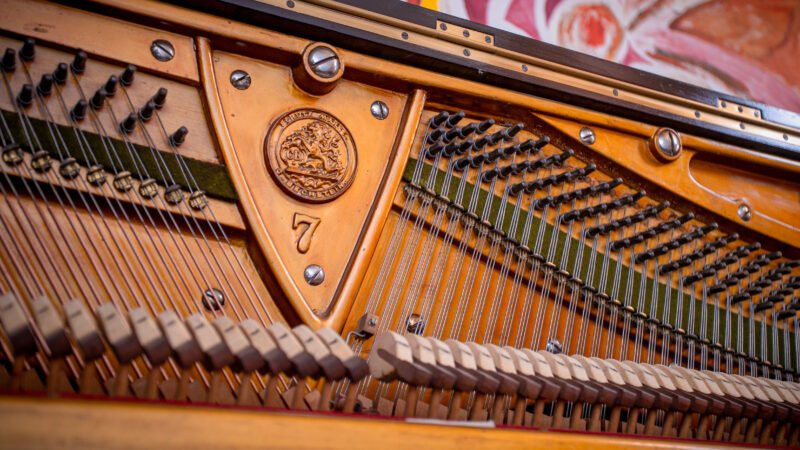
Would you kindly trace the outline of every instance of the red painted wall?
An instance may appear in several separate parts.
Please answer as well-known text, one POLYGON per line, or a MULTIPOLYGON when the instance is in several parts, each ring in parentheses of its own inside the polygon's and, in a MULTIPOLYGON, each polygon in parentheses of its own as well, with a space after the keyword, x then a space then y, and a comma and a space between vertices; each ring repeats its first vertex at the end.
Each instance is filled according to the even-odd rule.
POLYGON ((410 0, 416 3, 464 18, 679 80, 790 110, 800 113, 800 1, 796 0, 410 0))

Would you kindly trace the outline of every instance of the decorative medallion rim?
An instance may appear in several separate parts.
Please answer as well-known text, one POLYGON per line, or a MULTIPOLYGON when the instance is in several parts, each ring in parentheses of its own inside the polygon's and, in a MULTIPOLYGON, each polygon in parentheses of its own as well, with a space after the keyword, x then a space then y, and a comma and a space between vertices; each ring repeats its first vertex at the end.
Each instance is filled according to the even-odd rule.
MULTIPOLYGON (((354 181, 358 164, 357 148, 352 134, 343 122, 333 114, 320 108, 300 107, 281 113, 269 124, 263 147, 265 163, 272 179, 284 192, 293 198, 310 203, 325 203, 337 199, 351 187, 354 181), (288 138, 302 132, 312 132, 308 129, 317 123, 322 125, 313 128, 318 132, 326 131, 337 135, 330 137, 342 144, 340 148, 335 146, 338 151, 337 156, 344 156, 344 162, 333 160, 335 177, 331 176, 327 163, 318 153, 315 157, 322 165, 319 169, 328 172, 312 175, 303 173, 299 170, 295 170, 293 175, 286 175, 288 162, 279 155, 286 145, 288 138), (328 178, 330 182, 325 189, 304 186, 295 178, 328 178), (310 122, 286 135, 286 133, 296 122, 310 122), (306 116, 291 118, 305 112, 306 116), (337 163, 342 167, 336 167, 337 163)), ((320 138, 318 133, 314 136, 320 138)), ((316 141, 309 143, 315 145, 316 141)), ((308 159, 307 154, 305 164, 308 159)))

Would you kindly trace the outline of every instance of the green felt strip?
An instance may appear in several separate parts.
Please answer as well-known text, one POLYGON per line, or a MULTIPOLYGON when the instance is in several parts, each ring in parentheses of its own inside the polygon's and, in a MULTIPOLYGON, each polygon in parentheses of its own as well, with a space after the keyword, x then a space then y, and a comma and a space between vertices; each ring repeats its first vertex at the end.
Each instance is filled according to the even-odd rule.
MULTIPOLYGON (((624 304, 630 288, 631 305, 638 311, 643 311, 649 315, 653 298, 653 289, 657 289, 656 302, 656 318, 660 320, 664 317, 666 284, 643 274, 634 266, 633 270, 624 262, 620 264, 610 257, 607 265, 608 281, 605 291, 613 300, 612 288, 616 274, 619 269, 619 291, 616 298, 624 304), (628 284, 628 277, 632 270, 632 283, 628 284)), ((579 241, 561 229, 554 234, 554 226, 533 215, 530 236, 523 236, 523 226, 528 217, 528 212, 523 209, 519 215, 516 231, 512 234, 511 227, 514 205, 509 203, 502 214, 502 231, 534 250, 539 227, 544 226, 541 256, 547 257, 553 239, 555 247, 553 261, 557 266, 562 258, 563 250, 569 238, 570 244, 567 252, 568 270, 574 266, 579 248, 579 241)), ((678 310, 682 309, 682 326, 687 327, 690 309, 694 303, 695 313, 695 334, 699 335, 701 320, 701 308, 706 308, 707 336, 712 337, 714 307, 697 298, 693 303, 688 293, 683 295, 683 302, 679 303, 677 289, 672 289, 668 321, 675 324, 678 310)), ((468 182, 464 191, 464 207, 470 202, 472 194, 477 193, 477 204, 476 213, 480 216, 489 201, 489 219, 494 225, 501 221, 499 217, 502 200, 501 196, 491 195, 482 188, 475 191, 475 186, 468 182)), ((599 288, 606 239, 602 236, 599 240, 600 247, 597 252, 593 279, 595 288, 599 288)), ((570 270, 584 280, 590 279, 587 273, 592 252, 590 239, 585 244, 580 271, 570 270)), ((402 178, 408 183, 412 180, 417 160, 409 158, 402 178)), ((461 178, 453 176, 445 195, 451 199, 455 198, 461 178)), ((437 193, 442 191, 445 179, 445 172, 437 169, 433 187, 437 193)), ((762 323, 757 319, 755 324, 756 354, 760 354, 762 323)), ((432 166, 426 163, 422 168, 420 185, 426 186, 431 174, 432 166)), ((719 320, 720 340, 724 342, 726 327, 725 310, 721 309, 719 320)), ((733 311, 732 316, 733 327, 731 339, 732 347, 736 348, 738 315, 733 311)), ((749 319, 744 319, 744 347, 746 354, 749 347, 749 319)), ((768 359, 773 362, 771 326, 767 326, 768 359)), ((779 330, 779 361, 783 361, 783 332, 779 330)), ((794 361, 796 355, 792 354, 792 367, 796 367, 794 361)), ((790 332, 790 339, 794 341, 794 334, 790 332)), ((708 300, 716 302, 716 297, 708 300)), ((647 268, 652 271, 651 263, 647 268)))
MULTIPOLYGON (((86 131, 82 132, 91 147, 91 154, 82 152, 75 130, 70 126, 56 125, 66 145, 66 152, 84 166, 89 165, 87 159, 96 161, 110 172, 111 167, 123 168, 139 179, 145 178, 143 171, 162 185, 170 185, 172 179, 187 190, 195 185, 184 176, 184 172, 191 173, 199 188, 212 197, 228 201, 237 201, 237 195, 225 166, 183 157, 185 164, 182 169, 176 153, 157 150, 151 151, 148 147, 132 144, 132 153, 122 140, 112 138, 105 141, 111 144, 107 151, 100 136, 86 131), (133 154, 138 155, 135 165, 133 154)), ((30 118, 30 122, 43 148, 49 151, 54 158, 58 156, 47 121, 30 118)), ((26 149, 31 149, 28 140, 21 126, 18 114, 13 112, 1 111, 8 124, 15 142, 23 144, 26 149)))

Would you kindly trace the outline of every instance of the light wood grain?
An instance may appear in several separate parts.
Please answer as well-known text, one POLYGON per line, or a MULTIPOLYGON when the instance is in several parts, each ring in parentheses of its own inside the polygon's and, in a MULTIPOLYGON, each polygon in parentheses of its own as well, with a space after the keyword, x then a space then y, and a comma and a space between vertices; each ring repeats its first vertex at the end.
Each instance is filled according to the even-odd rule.
POLYGON ((736 446, 695 441, 658 439, 639 436, 635 439, 598 434, 571 432, 548 432, 513 429, 484 429, 461 426, 415 423, 320 414, 312 415, 245 410, 229 408, 189 407, 129 402, 107 402, 72 400, 52 400, 3 397, 0 401, 0 448, 43 448, 126 449, 141 448, 180 449, 189 448, 264 449, 318 449, 343 450, 385 448, 490 449, 494 450, 542 448, 559 449, 595 448, 600 449, 728 449, 736 446), (42 433, 41 423, 47 423, 48 432, 42 433), (166 434, 155 430, 170 430, 166 434))

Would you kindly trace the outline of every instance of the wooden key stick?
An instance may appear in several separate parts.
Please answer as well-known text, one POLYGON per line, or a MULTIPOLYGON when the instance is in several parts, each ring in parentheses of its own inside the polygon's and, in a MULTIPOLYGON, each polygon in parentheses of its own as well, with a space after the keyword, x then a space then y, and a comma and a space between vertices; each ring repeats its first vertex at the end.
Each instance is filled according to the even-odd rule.
MULTIPOLYGON (((797 408, 800 406, 800 385, 794 382, 774 380, 768 380, 783 397, 787 399, 787 403, 793 404, 793 415, 800 414, 800 409, 797 408)), ((792 420, 788 420, 778 424, 775 434, 774 445, 782 445, 788 443, 787 439, 790 434, 792 426, 797 427, 797 419, 792 420)))
POLYGON ((278 347, 289 360, 292 365, 292 374, 301 378, 311 377, 315 376, 321 370, 314 358, 306 349, 294 333, 285 325, 279 322, 272 324, 265 329, 272 336, 278 347))
POLYGON ((281 350, 292 363, 292 368, 291 375, 296 377, 295 391, 292 399, 286 402, 289 407, 296 405, 302 406, 302 399, 305 395, 306 384, 305 379, 309 377, 315 377, 322 370, 312 355, 308 352, 295 334, 285 325, 278 322, 270 325, 267 330, 272 336, 281 350), (302 393, 297 393, 298 389, 302 393))
MULTIPOLYGON (((545 358, 553 373, 557 378, 568 383, 572 383, 572 376, 569 368, 565 360, 561 358, 556 358, 557 355, 548 352, 538 351, 536 353, 545 358)), ((566 403, 565 399, 558 399, 555 403, 552 414, 552 427, 557 428, 562 428, 563 426, 564 414, 566 403)))
POLYGON ((533 367, 534 372, 538 380, 542 381, 543 387, 534 405, 534 409, 532 425, 539 428, 546 428, 551 425, 548 421, 544 411, 547 404, 557 401, 562 395, 562 390, 570 388, 563 384, 560 378, 555 377, 549 361, 539 352, 523 348, 522 352, 527 356, 533 367))
MULTIPOLYGON (((636 410, 641 414, 642 410, 646 413, 645 420, 645 431, 648 427, 648 419, 650 419, 650 429, 653 430, 655 426, 655 414, 658 409, 667 410, 671 407, 672 403, 671 397, 661 392, 661 387, 654 373, 647 367, 632 361, 621 361, 619 364, 625 369, 627 374, 631 377, 638 378, 642 386, 640 389, 654 398, 654 404, 636 410)), ((633 420, 628 420, 627 433, 634 433, 637 431, 638 417, 633 420)))
MULTIPOLYGON (((434 389, 434 395, 438 392, 439 398, 432 398, 429 408, 435 408, 440 402, 442 380, 439 379, 445 374, 437 367, 436 357, 430 340, 414 334, 409 334, 405 336, 411 348, 413 358, 416 363, 424 366, 430 370, 432 374, 431 384, 434 389)), ((405 402, 405 417, 415 417, 417 414, 417 399, 419 390, 411 388, 408 392, 405 402)))
MULTIPOLYGON (((518 376, 522 379, 522 383, 530 382, 530 386, 521 387, 514 406, 514 412, 512 420, 512 424, 516 426, 522 426, 524 423, 528 400, 535 400, 542 390, 542 384, 534 381, 535 374, 533 366, 526 354, 519 350, 509 346, 502 348, 510 357, 518 376)), ((492 352, 492 344, 487 344, 487 348, 492 352)))
POLYGON ((452 382, 444 382, 444 375, 441 378, 443 382, 440 389, 434 389, 431 396, 429 404, 428 418, 437 418, 438 410, 442 402, 443 390, 454 389, 453 396, 458 395, 455 391, 468 391, 473 390, 477 381, 472 375, 461 369, 456 367, 455 360, 449 346, 442 341, 431 337, 421 338, 427 340, 430 344, 436 359, 436 365, 447 373, 452 375, 452 382))
POLYGON ((242 374, 241 379, 242 380, 237 393, 237 403, 241 405, 249 404, 253 395, 251 384, 251 373, 259 369, 266 363, 262 356, 257 352, 243 332, 228 316, 219 316, 212 323, 234 357, 234 360, 231 369, 242 374))
MULTIPOLYGON (((759 403, 763 401, 761 395, 764 393, 759 390, 754 392, 743 382, 741 378, 735 375, 724 374, 717 375, 727 378, 740 394, 745 401, 754 406, 757 413, 762 413, 759 403)), ((741 442, 744 438, 742 431, 743 427, 746 427, 746 423, 757 422, 759 415, 753 415, 745 420, 734 420, 729 433, 729 440, 735 442, 741 442)), ((763 398, 766 398, 765 393, 763 398)))
POLYGON ((386 332, 376 337, 368 358, 371 373, 376 378, 382 381, 388 381, 399 380, 407 383, 412 386, 427 386, 430 382, 433 373, 423 366, 414 362, 413 355, 409 344, 405 337, 393 332, 386 332))
POLYGON ((514 362, 510 354, 503 348, 490 344, 485 344, 481 346, 491 357, 496 369, 497 374, 501 381, 492 406, 492 420, 499 425, 505 422, 506 414, 506 410, 504 402, 506 397, 518 397, 521 395, 528 395, 530 387, 525 380, 518 376, 514 362), (520 388, 527 390, 521 394, 520 388))
MULTIPOLYGON (((330 397, 330 392, 324 393, 326 387, 329 391, 331 382, 341 379, 347 373, 342 361, 333 354, 330 349, 317 334, 306 325, 298 325, 291 330, 299 339, 309 354, 311 354, 321 369, 319 374, 323 388, 323 393, 330 397)), ((319 401, 311 406, 314 408, 318 407, 319 401)), ((300 397, 301 403, 304 398, 300 397)), ((300 405, 295 405, 295 407, 300 407, 300 405)), ((294 400, 297 401, 297 395, 294 400)))
POLYGON ((14 354, 14 360, 11 387, 12 390, 18 390, 21 386, 21 381, 27 358, 36 353, 37 349, 36 341, 30 324, 26 316, 22 306, 15 295, 10 293, 0 296, 0 326, 5 333, 12 347, 14 354))
MULTIPOLYGON (((607 389, 611 389, 611 383, 606 376, 602 367, 595 361, 580 355, 575 355, 570 357, 582 364, 589 379, 596 383, 601 387, 607 389)), ((607 401, 602 400, 596 404, 592 405, 592 410, 587 429, 590 431, 601 431, 601 415, 602 409, 599 403, 612 404, 616 397, 607 401)))
MULTIPOLYGON (((453 339, 449 339, 444 342, 449 347, 454 359, 456 366, 461 369, 471 372, 477 373, 477 367, 475 358, 469 346, 459 341, 453 339)), ((454 420, 458 419, 458 413, 461 409, 461 395, 454 393, 448 413, 448 420, 454 420)))
POLYGON ((107 341, 111 347, 120 364, 120 368, 114 381, 114 390, 113 395, 122 396, 128 395, 128 372, 130 368, 130 362, 142 353, 142 348, 126 319, 121 314, 113 303, 108 302, 100 306, 97 310, 96 314, 107 341))
MULTIPOLYGON (((726 397, 741 399, 742 397, 740 392, 733 384, 728 377, 723 374, 709 371, 703 372, 711 379, 713 383, 717 384, 724 393, 726 397)), ((724 418, 718 418, 712 432, 711 440, 722 440, 725 430, 727 422, 724 418)), ((738 417, 733 419, 738 421, 738 417)))
POLYGON ((203 354, 197 342, 184 323, 174 311, 164 311, 157 316, 158 323, 171 349, 173 358, 178 365, 182 370, 180 375, 178 386, 175 392, 174 399, 180 401, 186 400, 189 381, 189 377, 188 370, 195 364, 201 361, 203 354))
MULTIPOLYGON (((648 364, 636 363, 630 363, 638 372, 644 384, 658 391, 661 396, 665 396, 670 400, 670 404, 668 408, 662 408, 665 414, 675 408, 684 408, 684 399, 676 395, 675 391, 676 389, 671 380, 666 380, 648 364)), ((645 434, 654 436, 657 432, 656 427, 656 421, 658 414, 658 410, 655 408, 648 410, 645 422, 645 434)))
MULTIPOLYGON (((345 400, 343 410, 346 412, 353 412, 358 391, 357 387, 359 382, 369 373, 369 368, 364 360, 357 356, 350 347, 338 333, 329 328, 321 328, 315 332, 328 347, 333 355, 340 360, 347 371, 346 375, 350 382, 345 395, 345 400)), ((327 410, 330 400, 330 395, 326 396, 323 395, 320 399, 320 409, 327 410)))
POLYGON ((206 369, 212 372, 207 401, 213 403, 221 401, 222 377, 223 379, 222 369, 236 361, 231 351, 216 330, 201 313, 197 313, 190 316, 186 319, 187 326, 194 337, 203 354, 202 362, 206 369))
MULTIPOLYGON (((484 374, 493 375, 496 371, 493 359, 487 349, 480 345, 474 342, 468 342, 467 344, 475 358, 476 367, 479 374, 484 374)), ((480 416, 487 407, 486 401, 489 393, 479 389, 469 414, 469 420, 481 420, 480 416)), ((493 391, 497 391, 496 387, 493 391)))
POLYGON ((164 335, 153 318, 145 308, 135 308, 129 312, 128 317, 134 332, 151 366, 151 369, 146 378, 145 392, 145 398, 152 399, 157 398, 158 389, 158 385, 161 379, 160 367, 168 359, 171 350, 164 335))
MULTIPOLYGON (((783 391, 776 389, 774 384, 770 380, 759 377, 748 377, 759 386, 775 405, 779 405, 786 408, 787 411, 789 409, 790 397, 787 397, 783 391)), ((758 443, 763 444, 767 444, 772 437, 771 434, 771 421, 763 420, 762 423, 760 437, 757 439, 753 437, 754 440, 758 440, 758 443)))
POLYGON ((54 395, 58 393, 60 388, 59 384, 62 376, 65 363, 64 358, 72 352, 64 321, 48 297, 44 296, 40 296, 33 300, 32 307, 34 318, 40 334, 43 338, 48 348, 48 355, 50 359, 50 373, 47 382, 47 391, 49 395, 54 395))
POLYGON ((98 389, 94 361, 102 356, 105 351, 105 347, 95 320, 82 301, 78 300, 73 300, 63 304, 64 312, 73 337, 81 351, 84 358, 84 370, 81 376, 80 392, 84 393, 96 393, 98 389))
POLYGON ((292 363, 286 355, 280 348, 271 334, 264 329, 261 325, 254 320, 250 319, 246 319, 240 322, 239 326, 254 348, 261 356, 266 363, 258 371, 263 375, 269 375, 266 386, 263 393, 264 404, 268 406, 275 406, 281 404, 277 389, 277 383, 281 374, 290 372, 292 369, 292 363))

